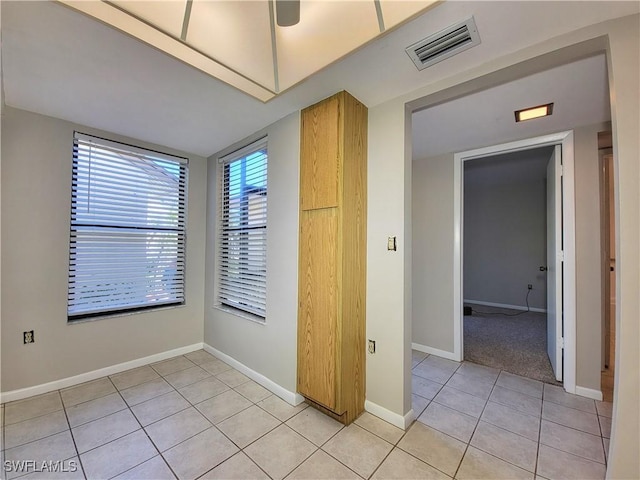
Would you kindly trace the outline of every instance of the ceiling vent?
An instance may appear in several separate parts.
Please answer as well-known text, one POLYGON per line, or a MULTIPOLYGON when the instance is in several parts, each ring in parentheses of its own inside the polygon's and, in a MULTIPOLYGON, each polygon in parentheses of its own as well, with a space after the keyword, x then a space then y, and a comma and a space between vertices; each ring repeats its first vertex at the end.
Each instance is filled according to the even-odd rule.
POLYGON ((418 69, 421 70, 429 66, 455 55, 476 45, 480 44, 480 39, 473 16, 466 20, 451 26, 408 47, 406 51, 418 69))

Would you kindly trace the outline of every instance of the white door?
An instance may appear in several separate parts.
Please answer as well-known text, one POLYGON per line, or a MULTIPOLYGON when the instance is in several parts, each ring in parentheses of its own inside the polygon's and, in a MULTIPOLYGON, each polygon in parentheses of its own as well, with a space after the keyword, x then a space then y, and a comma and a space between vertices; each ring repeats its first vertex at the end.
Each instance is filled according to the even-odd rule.
POLYGON ((562 217, 562 174, 561 145, 556 145, 547 166, 547 314, 547 350, 556 379, 561 382, 563 378, 563 285, 562 217))

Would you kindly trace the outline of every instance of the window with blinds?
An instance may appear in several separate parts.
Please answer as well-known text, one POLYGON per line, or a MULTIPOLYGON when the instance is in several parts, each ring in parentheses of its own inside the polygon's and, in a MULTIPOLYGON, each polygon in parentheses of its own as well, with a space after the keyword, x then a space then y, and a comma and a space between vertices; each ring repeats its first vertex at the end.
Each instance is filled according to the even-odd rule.
POLYGON ((74 138, 70 236, 70 254, 68 284, 68 317, 69 321, 113 313, 184 304, 187 182, 187 159, 172 156, 82 134, 76 133, 74 138))
POLYGON ((263 139, 219 160, 220 198, 218 253, 218 304, 252 314, 262 319, 266 318, 266 274, 267 210, 267 140, 263 139))

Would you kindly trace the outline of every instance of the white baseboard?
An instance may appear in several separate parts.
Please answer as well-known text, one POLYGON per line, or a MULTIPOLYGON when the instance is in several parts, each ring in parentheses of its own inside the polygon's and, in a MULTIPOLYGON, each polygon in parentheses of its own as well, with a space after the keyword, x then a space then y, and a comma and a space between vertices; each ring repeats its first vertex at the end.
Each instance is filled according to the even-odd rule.
POLYGON ((76 385, 138 367, 195 351, 203 348, 203 343, 198 343, 156 354, 111 366, 58 380, 30 387, 0 393, 0 402, 4 403, 42 394, 76 385))
MULTIPOLYGON (((462 301, 466 304, 473 304, 478 305, 495 307, 515 310, 522 311, 528 311, 526 306, 513 305, 500 303, 480 301, 478 300, 469 300, 465 299, 462 301)), ((534 307, 530 307, 529 310, 532 312, 542 313, 546 313, 546 309, 534 307)))
POLYGON ((365 399, 365 404, 364 406, 366 411, 399 428, 406 430, 411 424, 416 417, 412 409, 404 416, 393 412, 375 403, 365 399))
POLYGON ((460 361, 453 352, 450 352, 441 350, 427 346, 416 343, 412 343, 412 349, 415 350, 432 355, 455 361, 460 361))
POLYGON ((593 389, 583 387, 579 386, 575 386, 575 394, 581 396, 592 399, 600 401, 604 400, 603 399, 603 395, 601 391, 593 389))
POLYGON ((256 382, 288 403, 295 406, 303 402, 305 398, 294 392, 288 390, 259 373, 250 368, 228 355, 205 343, 204 346, 204 350, 220 359, 256 382))

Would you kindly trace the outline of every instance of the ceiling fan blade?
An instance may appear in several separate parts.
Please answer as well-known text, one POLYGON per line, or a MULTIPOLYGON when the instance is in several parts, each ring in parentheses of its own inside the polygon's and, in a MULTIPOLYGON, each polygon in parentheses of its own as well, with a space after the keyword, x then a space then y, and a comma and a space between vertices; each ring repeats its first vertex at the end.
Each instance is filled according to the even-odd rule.
POLYGON ((291 26, 297 24, 300 19, 300 0, 275 0, 276 8, 277 25, 282 27, 291 26))

